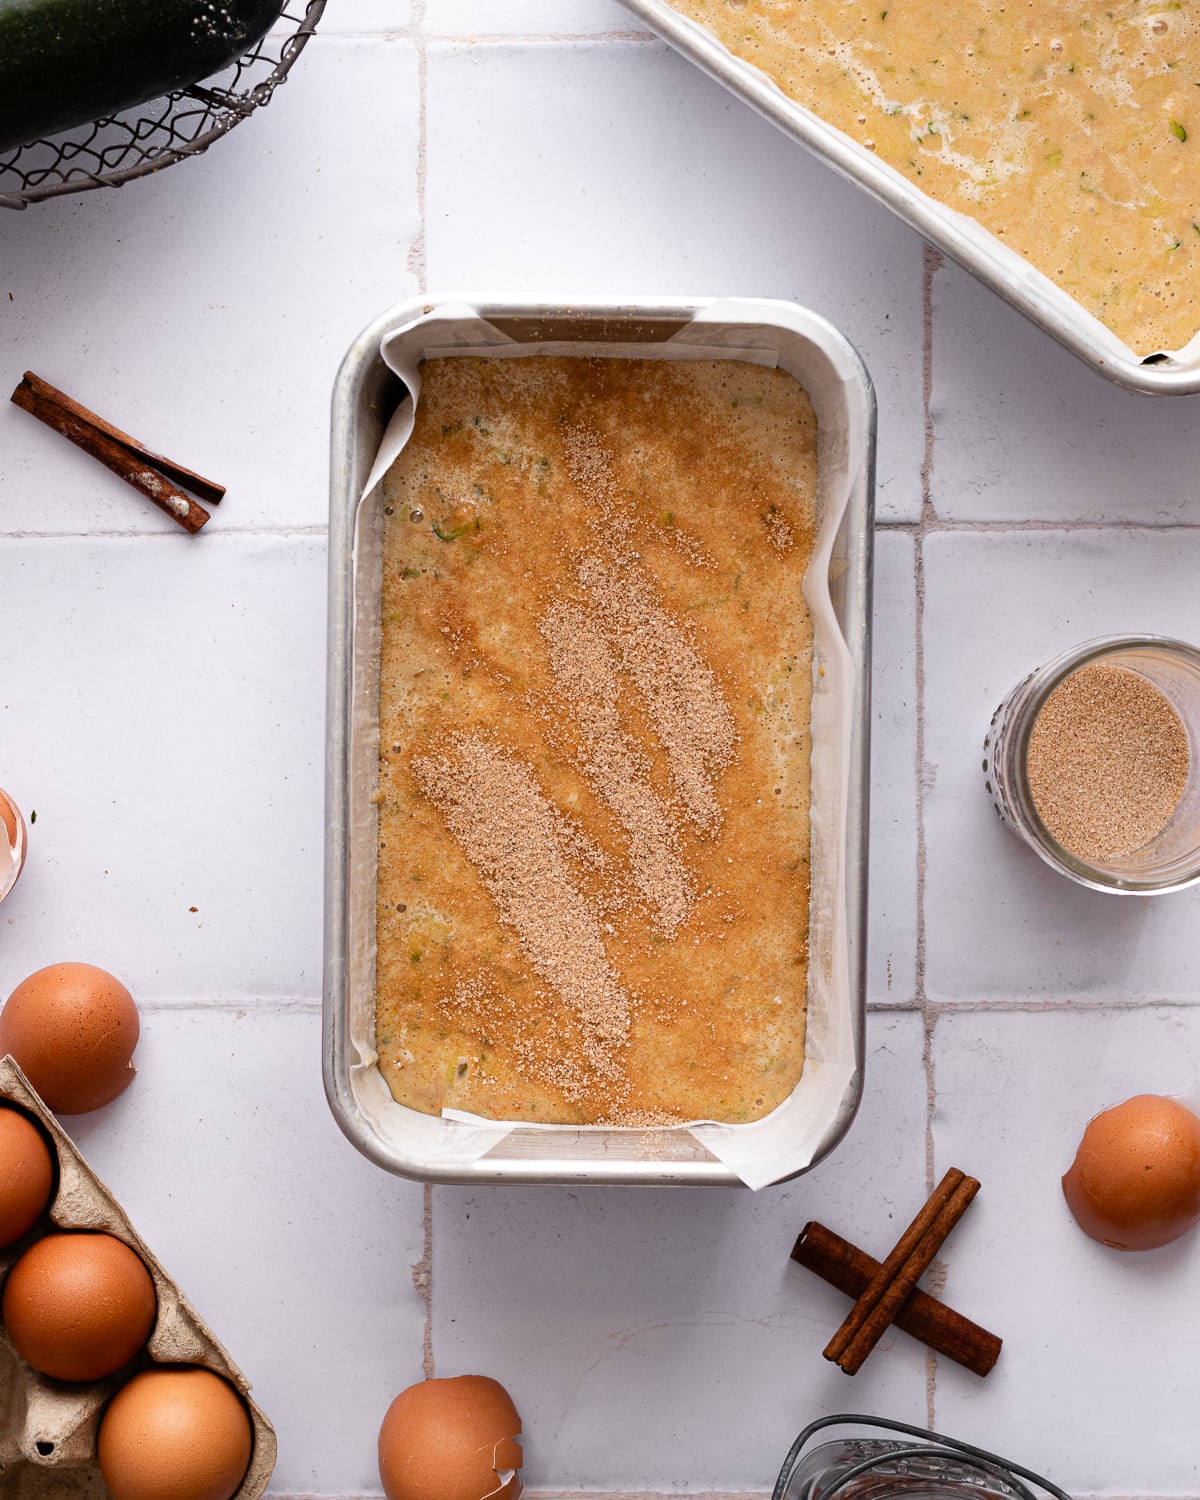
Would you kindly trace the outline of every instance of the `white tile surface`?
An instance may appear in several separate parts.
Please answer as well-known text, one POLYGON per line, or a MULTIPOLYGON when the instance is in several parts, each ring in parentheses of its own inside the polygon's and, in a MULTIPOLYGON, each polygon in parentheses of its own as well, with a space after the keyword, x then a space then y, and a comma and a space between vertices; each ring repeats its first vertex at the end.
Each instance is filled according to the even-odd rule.
POLYGON ((0 911, 6 953, 27 972, 47 963, 84 957, 118 972, 136 995, 152 999, 315 997, 320 990, 325 563, 323 538, 213 536, 216 519, 195 539, 177 530, 162 537, 0 541, 6 619, 0 725, 5 785, 26 813, 36 813, 25 872, 0 911))
POLYGON ((282 1013, 261 1002, 242 1008, 144 1012, 136 1078, 116 1103, 91 1116, 70 1118, 65 1124, 94 1168, 116 1194, 142 1236, 253 1385, 255 1398, 276 1428, 280 1446, 273 1491, 324 1494, 376 1489, 375 1440, 383 1413, 395 1392, 420 1377, 425 1308, 414 1288, 410 1269, 423 1253, 422 1189, 379 1172, 342 1137, 323 1103, 320 1074, 320 1017, 315 1009, 282 1013))
POLYGON ((881 517, 915 519, 920 514, 922 254, 920 240, 660 43, 429 46, 427 233, 428 284, 439 291, 476 288, 548 299, 589 291, 631 295, 764 295, 800 301, 829 317, 859 348, 878 388, 880 420, 878 509, 881 517))
POLYGON ((609 35, 646 30, 641 22, 617 0, 425 0, 424 28, 431 34, 456 37, 505 35, 542 37, 593 34, 609 35))
POLYGON ((435 1350, 438 1374, 503 1372, 525 1424, 527 1482, 535 1488, 768 1491, 792 1439, 813 1414, 851 1401, 917 1421, 925 1416, 925 1351, 903 1335, 893 1332, 852 1383, 819 1353, 849 1307, 846 1299, 788 1259, 802 1225, 814 1217, 881 1257, 924 1197, 925 1095, 909 1085, 920 1076, 922 1028, 919 1016, 874 1014, 869 1021, 868 1096, 847 1140, 829 1161, 794 1183, 753 1195, 742 1190, 565 1189, 435 1190, 435 1350))
POLYGON ((413 21, 411 0, 329 0, 320 22, 318 35, 323 38, 345 33, 393 33, 406 29, 413 21))
POLYGON ((1062 999, 1200 998, 1200 958, 1193 936, 1200 911, 1200 893, 1193 891, 1148 898, 1122 898, 1086 890, 1056 874, 1000 823, 983 788, 982 743, 993 710, 1030 669, 1071 646, 1102 634, 1153 632, 1200 640, 1200 596, 1193 585, 1200 562, 1200 534, 1194 530, 1111 530, 1018 534, 937 534, 925 542, 926 579, 925 638, 927 802, 926 985, 929 998, 962 1000, 1040 996, 1062 999))
MULTIPOLYGON (((417 72, 415 55, 408 43, 317 36, 271 104, 202 156, 117 192, 91 192, 4 214, 0 258, 0 340, 12 386, 29 367, 156 449, 229 487, 216 527, 324 525, 327 508, 329 390, 344 350, 370 317, 416 289, 405 262, 416 227, 417 72)), ((120 483, 5 401, 0 407, 0 532, 164 531, 174 526, 120 483)))
POLYGON ((1200 1366, 1190 1354, 1190 1311, 1200 1294, 1196 1232, 1158 1251, 1121 1254, 1084 1237, 1064 1204, 1059 1181, 1091 1116, 1139 1092, 1182 1094, 1199 1106, 1200 1014, 1190 1010, 1148 1010, 954 1015, 939 1019, 933 1041, 938 1105, 934 1122, 938 1172, 953 1164, 979 1177, 983 1189, 946 1248, 948 1300, 1005 1338, 1001 1359, 985 1384, 953 1368, 938 1373, 936 1413, 941 1429, 1000 1450, 1080 1494, 1197 1493, 1194 1413, 1200 1397, 1200 1366))
POLYGON ((1196 520, 1200 463, 1200 397, 1148 398, 1122 390, 1068 353, 1018 313, 949 262, 934 279, 934 411, 936 438, 931 488, 938 515, 959 520, 1126 520, 1148 524, 1196 520))

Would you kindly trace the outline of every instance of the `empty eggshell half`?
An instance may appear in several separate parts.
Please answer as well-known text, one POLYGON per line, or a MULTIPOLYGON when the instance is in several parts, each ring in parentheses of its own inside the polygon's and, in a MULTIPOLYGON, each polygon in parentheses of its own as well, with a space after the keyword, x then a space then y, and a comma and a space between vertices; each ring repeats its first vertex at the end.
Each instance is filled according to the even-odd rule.
POLYGON ((73 1114, 89 1111, 113 1101, 135 1076, 131 1058, 138 1042, 140 1027, 137 1009, 128 989, 109 972, 87 963, 57 963, 36 971, 16 986, 0 1014, 0 1055, 11 1054, 43 1101, 57 1113, 73 1114))
POLYGON ((4 791, 0 789, 0 901, 6 896, 16 883, 25 862, 27 845, 25 824, 20 810, 4 791))
POLYGON ((378 1448, 380 1477, 388 1500, 518 1500, 523 1490, 519 1473, 523 1455, 518 1441, 522 1423, 505 1388, 490 1377, 469 1375, 423 1381, 402 1392, 390 1405, 380 1431, 378 1448))
POLYGON ((1062 1178, 1062 1189, 1071 1212, 1086 1234, 1112 1248, 1129 1251, 1153 1249, 1172 1242, 1200 1222, 1200 1118, 1178 1101, 1159 1095, 1138 1095, 1096 1116, 1088 1124, 1071 1167, 1062 1178))

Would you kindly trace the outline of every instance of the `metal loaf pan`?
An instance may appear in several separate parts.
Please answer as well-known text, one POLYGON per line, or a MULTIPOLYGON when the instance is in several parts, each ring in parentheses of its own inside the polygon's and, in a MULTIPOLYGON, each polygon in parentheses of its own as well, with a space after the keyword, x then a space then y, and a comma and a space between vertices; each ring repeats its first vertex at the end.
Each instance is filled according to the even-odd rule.
POLYGON ((787 95, 759 69, 734 55, 708 31, 673 9, 668 0, 623 0, 624 5, 662 38, 788 135, 895 213, 923 237, 979 279, 1094 369, 1124 387, 1144 394, 1177 395, 1200 393, 1200 343, 1192 341, 1187 359, 1163 355, 1139 356, 1079 303, 975 220, 934 200, 888 164, 787 95))
POLYGON ((335 383, 332 411, 327 758, 327 837, 324 1002, 324 1070, 327 1099, 344 1133, 364 1154, 392 1172, 432 1181, 763 1185, 805 1171, 831 1150, 850 1125, 862 1092, 865 984, 870 648, 875 405, 869 378, 853 348, 826 321, 790 303, 729 299, 542 306, 440 299, 403 304, 375 320, 350 347, 335 383), (393 367, 415 368, 425 353, 484 353, 502 343, 509 354, 570 353, 673 359, 681 356, 750 359, 786 370, 807 389, 818 415, 818 545, 804 587, 821 601, 814 655, 812 923, 807 1056, 804 1073, 791 1097, 763 1121, 735 1126, 709 1124, 654 1130, 459 1121, 422 1114, 393 1102, 374 1055, 374 917, 377 821, 372 797, 378 777, 378 685, 381 499, 368 483, 390 423, 408 392, 393 367))

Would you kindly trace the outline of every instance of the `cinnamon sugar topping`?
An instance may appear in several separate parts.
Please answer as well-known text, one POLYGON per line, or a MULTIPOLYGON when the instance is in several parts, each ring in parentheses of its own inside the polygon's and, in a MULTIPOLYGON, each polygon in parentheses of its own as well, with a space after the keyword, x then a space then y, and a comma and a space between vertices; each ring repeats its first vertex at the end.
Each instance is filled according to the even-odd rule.
POLYGON ((583 1023, 591 1063, 602 1068, 629 1033, 630 1005, 607 959, 596 914, 574 884, 564 848, 564 820, 545 798, 528 766, 479 735, 455 734, 441 754, 419 758, 413 764, 419 784, 439 809, 494 899, 501 922, 514 929, 536 972, 559 993, 583 1023))
POLYGON ((610 452, 598 434, 591 428, 582 424, 573 424, 567 428, 564 437, 564 451, 568 473, 573 481, 599 510, 608 513, 609 520, 618 497, 618 488, 612 472, 612 464, 610 452))
POLYGON ((799 585, 811 541, 817 427, 807 396, 782 372, 717 361, 665 366, 642 361, 547 358, 487 361, 469 357, 428 361, 414 436, 390 474, 382 607, 376 1044, 382 1071, 398 1101, 434 1113, 449 1105, 500 1118, 658 1126, 689 1118, 758 1119, 792 1091, 803 1063, 808 901, 807 729, 811 631, 799 585), (446 523, 448 496, 471 494, 472 524, 446 523))
POLYGON ((1113 661, 1096 660, 1074 671, 1049 694, 1034 723, 1029 742, 1027 767, 1030 789, 1038 812, 1053 837, 1079 859, 1102 863, 1127 856, 1153 840, 1172 819, 1186 785, 1190 758, 1186 730, 1174 706, 1150 679, 1113 661))
POLYGON ((539 626, 551 654, 553 670, 563 696, 572 705, 583 732, 586 748, 582 768, 602 799, 613 811, 629 837, 629 860, 636 885, 653 910, 662 931, 671 937, 692 911, 695 885, 679 854, 679 840, 668 810, 651 784, 649 759, 621 727, 618 706, 620 683, 612 653, 592 617, 576 606, 560 603, 552 607, 539 626))
POLYGON ((582 561, 577 573, 602 623, 613 639, 620 668, 629 674, 639 689, 667 757, 671 774, 689 819, 702 831, 711 832, 719 826, 722 816, 713 785, 716 775, 732 762, 737 737, 731 712, 714 673, 694 648, 684 627, 655 601, 644 577, 633 567, 616 565, 593 553, 582 561))

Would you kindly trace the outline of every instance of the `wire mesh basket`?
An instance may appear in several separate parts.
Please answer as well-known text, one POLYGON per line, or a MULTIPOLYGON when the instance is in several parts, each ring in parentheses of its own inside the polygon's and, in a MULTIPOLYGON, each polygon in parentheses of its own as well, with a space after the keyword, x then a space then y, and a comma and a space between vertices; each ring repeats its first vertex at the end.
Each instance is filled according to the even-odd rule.
POLYGON ((325 8, 326 0, 289 0, 276 23, 263 39, 222 73, 181 90, 45 140, 37 140, 0 155, 0 207, 22 209, 41 200, 100 187, 115 187, 201 153, 254 111, 266 105, 310 39, 325 8))

